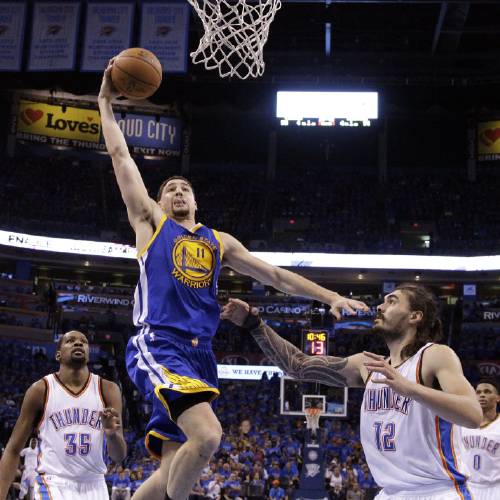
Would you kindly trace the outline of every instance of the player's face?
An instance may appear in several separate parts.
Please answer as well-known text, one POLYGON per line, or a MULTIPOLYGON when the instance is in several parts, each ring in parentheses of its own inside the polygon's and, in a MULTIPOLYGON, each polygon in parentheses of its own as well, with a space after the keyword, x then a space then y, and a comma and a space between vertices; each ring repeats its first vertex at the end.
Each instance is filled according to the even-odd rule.
POLYGON ((186 182, 180 179, 173 179, 164 186, 161 198, 159 203, 161 207, 166 214, 175 218, 184 218, 194 216, 197 206, 191 186, 186 182))
POLYGON ((490 410, 491 408, 495 408, 500 400, 500 397, 495 388, 492 384, 482 383, 477 386, 476 391, 476 395, 482 409, 485 410, 490 410))
POLYGON ((402 337, 410 325, 411 321, 411 311, 409 302, 407 296, 401 290, 395 290, 394 292, 386 296, 383 303, 377 307, 377 315, 373 327, 373 331, 380 334, 386 341, 396 340, 402 337))
POLYGON ((60 348, 56 355, 56 359, 62 364, 76 366, 83 366, 87 364, 89 360, 89 345, 85 335, 77 331, 71 331, 64 334, 64 336, 60 348))

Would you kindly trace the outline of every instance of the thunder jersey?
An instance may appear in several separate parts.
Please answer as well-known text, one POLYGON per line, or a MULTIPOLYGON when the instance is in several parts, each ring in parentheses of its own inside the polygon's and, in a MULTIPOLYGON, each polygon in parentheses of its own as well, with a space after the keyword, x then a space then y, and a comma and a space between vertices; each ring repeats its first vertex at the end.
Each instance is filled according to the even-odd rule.
POLYGON ((100 378, 96 375, 91 373, 85 386, 77 395, 64 386, 55 373, 44 377, 47 391, 44 411, 38 428, 39 450, 37 472, 79 482, 100 479, 106 471, 103 454, 105 445, 104 434, 99 413, 105 407, 100 388, 100 378))
POLYGON ((163 216, 156 230, 148 244, 138 255, 140 275, 134 298, 135 302, 133 316, 135 326, 139 327, 150 326, 155 332, 162 329, 191 338, 210 340, 215 335, 219 320, 220 309, 217 300, 217 282, 221 267, 223 248, 218 232, 197 223, 191 231, 176 223, 173 219, 163 216))
MULTIPOLYGON (((432 492, 449 487, 455 488, 460 499, 471 498, 466 486, 465 467, 457 453, 460 445, 460 438, 453 425, 437 416, 431 409, 416 401, 396 393, 388 385, 372 382, 385 377, 381 374, 372 372, 367 381, 362 404, 360 427, 361 441, 370 470, 377 484, 389 495, 405 492, 432 492)), ((428 343, 413 356, 397 367, 397 371, 405 378, 416 383, 421 383, 421 365, 423 351, 433 344, 428 343)))
POLYGON ((461 428, 461 433, 464 459, 470 471, 470 483, 474 485, 486 486, 489 485, 496 485, 500 486, 500 414, 497 414, 496 419, 482 427, 477 429, 461 428))

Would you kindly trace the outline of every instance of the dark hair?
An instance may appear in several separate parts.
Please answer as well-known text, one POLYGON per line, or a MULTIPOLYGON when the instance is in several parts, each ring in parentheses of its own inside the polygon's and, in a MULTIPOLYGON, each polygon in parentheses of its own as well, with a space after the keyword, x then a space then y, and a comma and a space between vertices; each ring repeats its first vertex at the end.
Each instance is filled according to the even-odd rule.
POLYGON ((495 389, 497 394, 500 394, 499 386, 499 382, 496 379, 492 378, 484 377, 479 380, 475 387, 477 388, 480 384, 487 384, 492 385, 495 389))
POLYGON ((64 333, 61 335, 60 336, 57 342, 56 351, 60 351, 63 341, 65 335, 70 332, 77 332, 83 335, 87 338, 87 335, 82 332, 78 330, 68 330, 68 331, 64 333))
POLYGON ((434 294, 424 286, 411 283, 403 283, 395 289, 404 292, 408 299, 411 311, 422 311, 422 319, 417 326, 417 331, 414 339, 407 345, 402 350, 401 354, 403 358, 408 358, 412 356, 422 347, 428 342, 436 342, 442 339, 442 324, 439 315, 438 305, 434 294))
POLYGON ((169 182, 173 180, 181 180, 187 183, 190 187, 194 196, 194 190, 192 185, 190 181, 184 177, 179 175, 175 175, 168 178, 164 181, 161 184, 157 194, 157 201, 160 201, 163 191, 164 188, 168 183, 169 182))

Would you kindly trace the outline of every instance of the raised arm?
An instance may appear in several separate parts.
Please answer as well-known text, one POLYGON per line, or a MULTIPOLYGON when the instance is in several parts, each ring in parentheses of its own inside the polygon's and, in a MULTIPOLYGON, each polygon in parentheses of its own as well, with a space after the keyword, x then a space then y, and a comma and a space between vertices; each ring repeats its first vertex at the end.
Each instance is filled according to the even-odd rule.
POLYGON ((303 353, 292 344, 281 337, 258 317, 258 311, 239 299, 229 299, 228 303, 222 309, 221 318, 230 320, 237 325, 248 329, 267 357, 288 375, 294 378, 318 382, 332 386, 363 387, 367 374, 363 366, 363 354, 358 354, 345 358, 329 356, 309 356, 303 353))
POLYGON ((45 392, 46 389, 44 380, 39 380, 30 387, 27 391, 24 398, 19 416, 6 447, 0 463, 0 500, 5 500, 11 485, 14 480, 19 461, 20 454, 34 429, 36 420, 40 418, 44 408, 45 392))
POLYGON ((127 446, 123 435, 122 420, 122 398, 120 390, 116 383, 101 378, 104 399, 107 406, 101 414, 101 418, 103 425, 103 429, 106 435, 107 450, 110 457, 115 463, 120 463, 125 459, 127 452, 127 446))
POLYGON ((118 95, 113 86, 111 79, 111 71, 113 60, 111 60, 104 74, 98 98, 98 103, 100 111, 102 130, 108 152, 111 157, 114 171, 122 197, 126 206, 130 223, 137 233, 140 224, 145 222, 150 224, 152 228, 156 226, 162 215, 161 210, 155 201, 150 198, 136 164, 130 155, 124 136, 115 119, 111 103, 112 99, 118 95))
POLYGON ((339 320, 343 309, 352 314, 357 310, 368 311, 368 307, 362 302, 342 297, 337 293, 326 289, 297 274, 276 266, 271 265, 252 255, 237 239, 226 233, 220 233, 224 249, 224 264, 241 273, 252 277, 264 284, 272 286, 276 289, 291 295, 306 297, 330 305, 332 314, 339 320))

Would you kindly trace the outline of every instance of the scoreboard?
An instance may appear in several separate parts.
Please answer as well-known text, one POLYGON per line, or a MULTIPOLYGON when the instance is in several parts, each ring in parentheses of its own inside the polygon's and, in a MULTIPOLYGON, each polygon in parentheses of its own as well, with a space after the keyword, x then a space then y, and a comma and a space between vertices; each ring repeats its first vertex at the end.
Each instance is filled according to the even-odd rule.
POLYGON ((303 329, 302 334, 302 350, 305 354, 310 355, 314 355, 323 356, 328 354, 328 338, 329 334, 328 330, 303 329))

